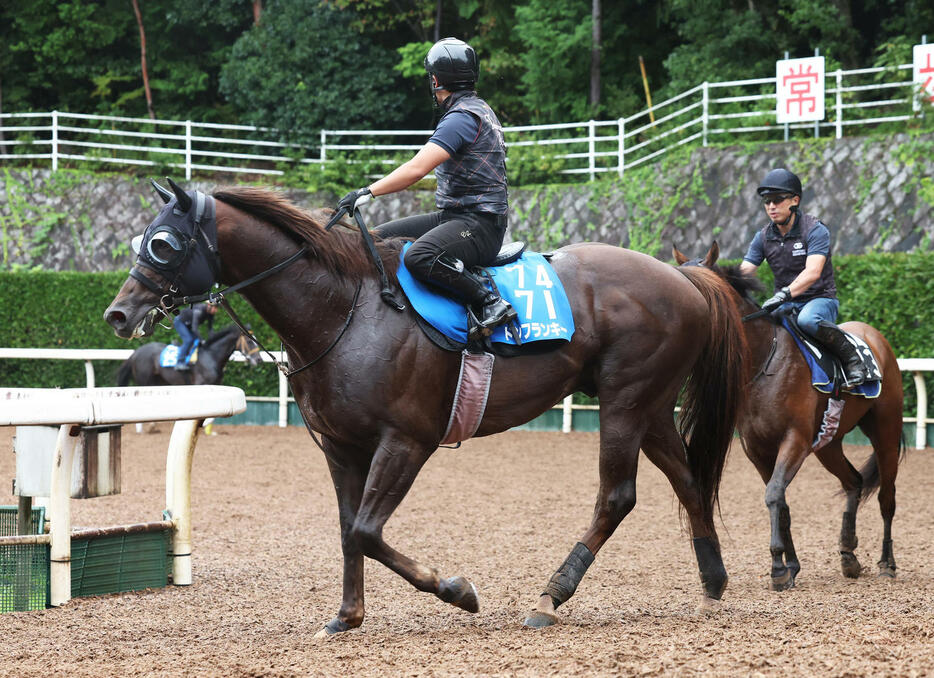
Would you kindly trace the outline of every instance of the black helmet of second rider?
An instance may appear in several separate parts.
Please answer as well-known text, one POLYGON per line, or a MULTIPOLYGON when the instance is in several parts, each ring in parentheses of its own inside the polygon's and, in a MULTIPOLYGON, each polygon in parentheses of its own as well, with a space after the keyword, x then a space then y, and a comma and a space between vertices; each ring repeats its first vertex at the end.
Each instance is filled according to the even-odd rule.
POLYGON ((437 84, 430 82, 433 91, 444 90, 451 92, 474 89, 479 76, 479 62, 475 50, 468 44, 460 39, 449 37, 436 42, 430 49, 424 60, 424 66, 428 74, 436 78, 437 84))
POLYGON ((788 170, 783 168, 778 168, 770 170, 757 188, 757 193, 761 196, 772 193, 788 193, 796 196, 801 197, 802 193, 802 185, 800 179, 794 174, 788 170))

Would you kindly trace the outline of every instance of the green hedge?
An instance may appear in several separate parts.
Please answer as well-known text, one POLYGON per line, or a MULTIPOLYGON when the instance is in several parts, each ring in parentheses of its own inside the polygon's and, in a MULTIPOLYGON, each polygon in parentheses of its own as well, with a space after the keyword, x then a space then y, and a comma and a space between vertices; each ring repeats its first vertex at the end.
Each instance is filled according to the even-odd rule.
MULTIPOLYGON (((126 273, 28 272, 0 272, 0 347, 127 348, 140 345, 116 337, 101 315, 126 279, 126 273)), ((835 257, 834 262, 841 303, 840 321, 859 319, 875 326, 886 336, 898 357, 934 358, 934 253, 878 253, 835 257)), ((86 384, 82 361, 49 361, 1 360, 0 365, 0 385, 27 387, 82 387, 86 384)), ((270 364, 255 368, 234 362, 225 373, 225 383, 243 388, 248 394, 274 396, 279 392, 276 371, 270 364)), ((279 349, 279 341, 268 327, 242 298, 236 297, 231 300, 238 313, 251 324, 264 344, 274 350, 279 349)), ((118 362, 101 361, 95 364, 98 386, 114 385, 118 362)), ((175 336, 173 330, 157 327, 152 340, 168 342, 175 336)), ((906 379, 906 410, 914 409, 914 389, 909 375, 906 379)), ((760 274, 769 291, 772 283, 768 266, 761 266, 760 274)), ((219 314, 215 323, 219 326, 226 324, 219 314)), ((929 388, 934 393, 934 379, 929 379, 929 388)))
MULTIPOLYGON (((125 272, 91 273, 41 271, 37 272, 0 272, 0 347, 60 348, 136 348, 143 344, 138 340, 129 341, 117 337, 103 319, 103 313, 128 277, 125 272)), ((20 387, 85 387, 86 381, 84 362, 73 360, 10 360, 0 360, 0 385, 20 387)), ((278 373, 271 364, 251 368, 244 363, 231 363, 225 372, 224 383, 241 387, 249 395, 278 395, 278 373)), ((238 296, 231 299, 232 306, 245 322, 249 323, 267 348, 277 350, 281 347, 276 336, 243 299, 238 296)), ((93 361, 97 386, 115 385, 119 361, 93 361)), ((149 341, 170 342, 177 336, 174 330, 158 326, 149 341)), ((215 329, 230 322, 222 312, 215 318, 215 329)))

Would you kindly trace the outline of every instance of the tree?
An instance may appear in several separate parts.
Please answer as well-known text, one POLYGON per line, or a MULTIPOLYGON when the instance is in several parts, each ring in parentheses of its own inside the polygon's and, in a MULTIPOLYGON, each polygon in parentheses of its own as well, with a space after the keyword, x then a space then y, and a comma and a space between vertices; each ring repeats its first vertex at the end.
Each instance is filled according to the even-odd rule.
POLYGON ((151 91, 148 78, 148 70, 146 60, 146 46, 145 31, 143 21, 139 7, 138 0, 132 0, 132 4, 139 28, 140 38, 140 55, 141 69, 147 104, 148 113, 151 119, 155 119, 151 91))
POLYGON ((310 5, 302 0, 276 0, 265 7, 262 22, 245 33, 235 44, 221 75, 221 90, 246 123, 277 128, 285 139, 292 142, 317 143, 320 128, 356 128, 392 126, 406 114, 406 98, 399 88, 398 77, 392 69, 397 58, 388 50, 370 43, 352 30, 353 14, 322 2, 310 5))

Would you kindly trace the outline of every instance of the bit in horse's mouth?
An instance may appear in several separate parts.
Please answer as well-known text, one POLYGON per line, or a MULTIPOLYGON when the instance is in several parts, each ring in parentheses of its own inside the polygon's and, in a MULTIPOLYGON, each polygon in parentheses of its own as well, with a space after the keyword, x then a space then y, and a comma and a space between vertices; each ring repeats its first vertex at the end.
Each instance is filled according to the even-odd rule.
POLYGON ((153 332, 153 327, 160 312, 159 307, 153 307, 143 318, 134 330, 130 338, 139 338, 148 336, 153 332))

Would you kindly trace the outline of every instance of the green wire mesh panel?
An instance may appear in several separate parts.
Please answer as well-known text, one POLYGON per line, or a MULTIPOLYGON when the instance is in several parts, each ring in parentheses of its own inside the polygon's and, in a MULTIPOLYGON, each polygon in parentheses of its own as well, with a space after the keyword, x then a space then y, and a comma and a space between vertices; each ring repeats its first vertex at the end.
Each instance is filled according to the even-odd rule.
MULTIPOLYGON (((0 506, 0 536, 9 536, 17 534, 17 506, 0 506)), ((26 534, 42 534, 44 530, 45 507, 34 507, 32 511, 29 528, 26 534)))
MULTIPOLYGON (((49 557, 50 547, 46 544, 24 544, 20 545, 0 545, 0 613, 15 611, 42 610, 46 608, 49 595, 49 557)), ((16 534, 17 520, 17 506, 0 506, 0 536, 10 536, 16 534)), ((43 534, 45 508, 32 508, 29 534, 43 534)))
POLYGON ((169 531, 157 531, 144 533, 97 537, 86 539, 71 539, 71 559, 72 597, 89 596, 153 588, 165 587, 167 583, 169 531))

